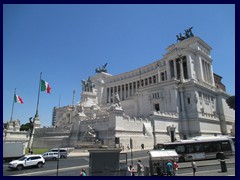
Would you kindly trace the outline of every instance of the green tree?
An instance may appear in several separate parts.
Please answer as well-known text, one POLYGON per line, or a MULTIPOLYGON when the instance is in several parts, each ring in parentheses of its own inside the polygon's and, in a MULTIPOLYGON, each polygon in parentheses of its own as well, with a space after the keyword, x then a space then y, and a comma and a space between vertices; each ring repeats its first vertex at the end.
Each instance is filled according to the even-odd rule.
POLYGON ((20 127, 20 131, 28 131, 30 128, 30 123, 25 123, 27 124, 22 124, 20 127))
POLYGON ((7 127, 7 123, 3 123, 3 126, 5 130, 7 127))
POLYGON ((235 110, 235 96, 232 96, 227 99, 226 98, 226 102, 230 108, 235 110))

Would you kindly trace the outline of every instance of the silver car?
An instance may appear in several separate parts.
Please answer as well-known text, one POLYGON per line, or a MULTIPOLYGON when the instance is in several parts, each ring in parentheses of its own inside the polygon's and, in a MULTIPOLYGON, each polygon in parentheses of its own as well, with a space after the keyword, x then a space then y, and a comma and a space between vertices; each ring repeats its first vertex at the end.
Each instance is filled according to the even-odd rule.
POLYGON ((56 160, 60 157, 59 156, 58 152, 46 152, 42 154, 42 155, 45 160, 56 160))
POLYGON ((60 155, 61 160, 63 158, 67 158, 68 154, 68 151, 64 148, 58 148, 60 149, 56 148, 52 148, 54 149, 50 149, 49 152, 58 152, 59 149, 60 155))

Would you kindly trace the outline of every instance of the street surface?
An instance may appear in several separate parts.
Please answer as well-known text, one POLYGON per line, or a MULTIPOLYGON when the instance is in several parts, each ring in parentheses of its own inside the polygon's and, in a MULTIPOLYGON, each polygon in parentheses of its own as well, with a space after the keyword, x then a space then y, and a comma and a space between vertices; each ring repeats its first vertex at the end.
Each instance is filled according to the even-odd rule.
MULTIPOLYGON (((87 155, 83 156, 69 157, 66 159, 60 159, 58 169, 57 171, 57 161, 47 161, 43 168, 32 168, 24 169, 21 171, 8 169, 8 163, 4 162, 3 165, 3 175, 6 176, 63 176, 79 176, 81 168, 85 168, 88 173, 89 159, 87 155)), ((231 157, 230 159, 226 159, 227 168, 228 172, 221 172, 221 168, 219 160, 212 160, 196 161, 198 167, 197 169, 196 176, 235 176, 235 157, 231 157)), ((144 166, 149 166, 147 150, 137 151, 133 152, 133 164, 136 170, 137 162, 140 158, 144 166)), ((185 162, 183 163, 179 163, 179 167, 178 176, 193 176, 191 165, 191 162, 185 162)), ((127 154, 128 160, 128 164, 131 164, 131 155, 129 151, 127 154)), ((124 162, 124 158, 122 157, 120 162, 124 162)))

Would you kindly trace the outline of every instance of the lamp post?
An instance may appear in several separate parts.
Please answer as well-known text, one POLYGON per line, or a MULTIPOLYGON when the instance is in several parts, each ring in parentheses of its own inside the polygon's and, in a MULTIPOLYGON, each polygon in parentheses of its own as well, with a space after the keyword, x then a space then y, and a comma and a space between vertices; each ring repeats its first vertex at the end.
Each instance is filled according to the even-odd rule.
POLYGON ((130 138, 130 142, 131 156, 131 164, 133 167, 133 155, 132 151, 133 145, 132 138, 130 138))

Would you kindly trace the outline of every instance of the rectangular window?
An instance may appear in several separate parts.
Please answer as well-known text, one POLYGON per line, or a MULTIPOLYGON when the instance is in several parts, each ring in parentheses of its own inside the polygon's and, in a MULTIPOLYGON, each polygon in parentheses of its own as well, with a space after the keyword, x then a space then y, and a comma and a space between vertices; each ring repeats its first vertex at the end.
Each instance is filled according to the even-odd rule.
POLYGON ((118 94, 120 99, 121 99, 121 95, 120 90, 121 90, 121 86, 118 86, 118 94))
POLYGON ((156 76, 154 74, 153 79, 153 83, 156 83, 156 76))
POLYGON ((136 93, 136 82, 133 82, 133 97, 136 93))
POLYGON ((180 59, 178 59, 180 58, 176 59, 176 64, 177 76, 178 81, 180 78, 180 59))
POLYGON ((174 78, 175 77, 174 70, 174 63, 172 59, 170 62, 169 60, 170 66, 170 72, 171 78, 174 78))
POLYGON ((154 108, 157 112, 158 111, 160 110, 159 105, 160 104, 154 104, 154 108))
POLYGON ((163 71, 161 74, 161 81, 164 81, 165 80, 165 76, 163 71))
POLYGON ((107 88, 107 103, 109 103, 109 96, 110 96, 109 92, 109 88, 107 88))
POLYGON ((124 89, 124 85, 122 85, 122 100, 124 100, 124 91, 125 93, 124 89))
POLYGON ((124 85, 126 86, 126 99, 128 96, 128 84, 124 85))
POLYGON ((140 85, 140 81, 137 81, 137 89, 139 89, 140 85))
POLYGON ((149 84, 152 84, 152 77, 149 77, 149 84))
POLYGON ((129 84, 130 92, 130 96, 132 96, 132 83, 129 84))
POLYGON ((186 56, 184 56, 183 59, 183 69, 184 73, 183 71, 184 75, 184 79, 188 79, 188 72, 187 63, 186 56))
POLYGON ((112 103, 113 101, 112 97, 113 99, 113 87, 111 87, 110 90, 110 98, 111 96, 110 100, 111 98, 110 102, 112 103))

